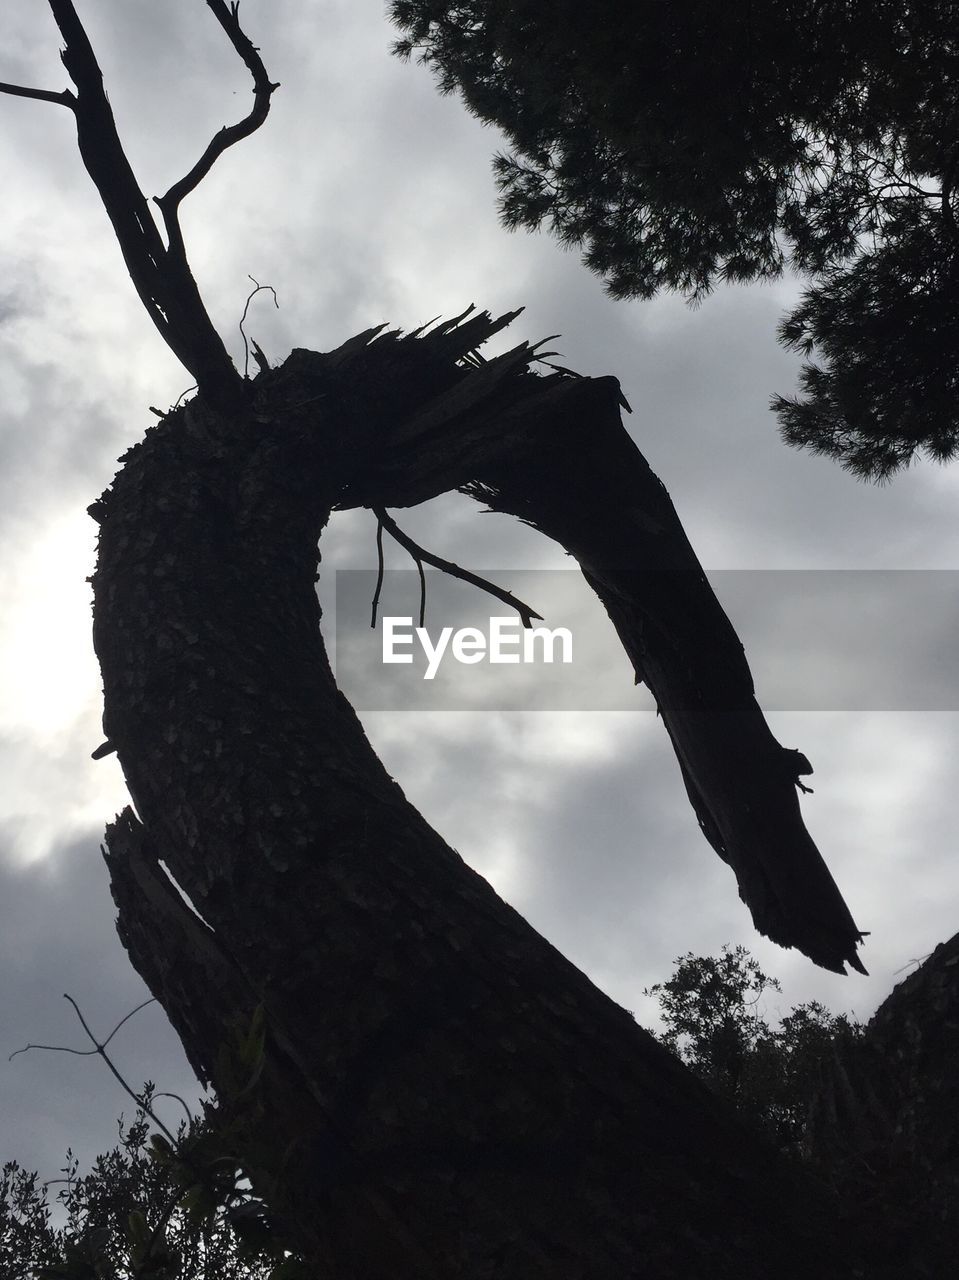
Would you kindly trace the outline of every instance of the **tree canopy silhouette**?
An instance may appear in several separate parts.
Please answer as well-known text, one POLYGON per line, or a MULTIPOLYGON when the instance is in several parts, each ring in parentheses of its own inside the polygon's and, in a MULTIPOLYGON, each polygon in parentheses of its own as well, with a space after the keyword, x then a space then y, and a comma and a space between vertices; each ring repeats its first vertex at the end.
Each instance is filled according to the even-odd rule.
POLYGON ((392 0, 391 15, 404 34, 394 49, 405 58, 414 53, 433 70, 442 93, 459 91, 471 112, 505 131, 512 150, 493 161, 506 226, 550 229, 565 246, 583 246, 585 264, 602 277, 612 296, 649 298, 667 288, 700 300, 717 282, 775 279, 790 265, 814 278, 796 309, 781 323, 780 341, 815 358, 802 368, 800 398, 774 397, 785 440, 833 457, 860 476, 882 480, 922 451, 943 462, 959 451, 957 163, 959 159, 959 6, 949 0, 919 4, 864 0, 766 0, 746 6, 703 0, 577 3, 573 0, 392 0))

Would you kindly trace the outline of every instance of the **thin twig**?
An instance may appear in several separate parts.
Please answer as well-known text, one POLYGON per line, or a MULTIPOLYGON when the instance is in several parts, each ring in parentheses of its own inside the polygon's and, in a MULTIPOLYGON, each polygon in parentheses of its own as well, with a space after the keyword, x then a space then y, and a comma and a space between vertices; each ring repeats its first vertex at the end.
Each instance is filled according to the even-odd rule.
POLYGON ((176 409, 190 392, 198 390, 197 384, 193 384, 183 392, 178 397, 171 408, 170 412, 176 409))
POLYGON ((247 318, 249 305, 258 292, 265 290, 272 293, 275 306, 279 310, 278 300, 273 286, 259 284, 254 277, 248 273, 248 277, 253 283, 255 288, 247 297, 242 317, 239 324, 239 330, 243 339, 245 356, 244 365, 244 379, 248 379, 249 353, 249 343, 244 328, 244 324, 247 318))
MULTIPOLYGON (((12 1061, 14 1057, 33 1049, 71 1053, 77 1056, 92 1056, 98 1052, 100 1046, 87 1050, 80 1050, 67 1047, 37 1044, 30 1043, 8 1055, 8 1061, 12 1061)), ((151 997, 134 1008, 123 1017, 103 1043, 103 1048, 108 1044, 126 1022, 142 1009, 148 1005, 155 1002, 155 998, 151 997)), ((75 1004, 69 996, 65 996, 74 1006, 76 1008, 75 1004)))
POLYGON ((258 50, 242 30, 238 20, 239 0, 234 0, 228 5, 222 0, 205 0, 209 8, 252 75, 254 86, 254 104, 247 116, 237 124, 223 127, 212 139, 203 154, 191 170, 162 196, 154 198, 162 213, 170 247, 176 253, 183 253, 182 235, 178 221, 178 208, 183 199, 198 186, 220 156, 230 147, 256 131, 265 121, 269 112, 271 95, 280 86, 270 81, 258 50))
POLYGON ((70 1003, 93 1046, 91 1050, 79 1050, 68 1047, 36 1044, 30 1044, 10 1055, 10 1060, 19 1054, 31 1049, 37 1049, 70 1053, 79 1056, 100 1056, 121 1086, 141 1110, 148 1115, 167 1137, 176 1149, 177 1139, 146 1102, 132 1089, 119 1072, 105 1051, 105 1047, 127 1021, 141 1009, 154 1002, 153 998, 148 999, 126 1014, 103 1042, 98 1042, 86 1021, 76 1001, 68 994, 64 992, 64 998, 70 1003))
POLYGON ((378 575, 371 610, 371 628, 375 628, 378 606, 383 583, 385 566, 383 544, 383 522, 382 517, 378 516, 376 539, 378 562, 378 575))
POLYGON ((191 1126, 195 1123, 195 1119, 189 1107, 181 1096, 175 1093, 167 1091, 163 1091, 153 1094, 154 1098, 167 1097, 179 1102, 185 1111, 191 1126))
POLYGON ((97 1049, 81 1050, 66 1046, 52 1045, 31 1042, 19 1049, 12 1052, 8 1057, 8 1061, 12 1061, 18 1055, 34 1050, 68 1053, 77 1056, 95 1056, 97 1049))
MULTIPOLYGON (((422 579, 422 562, 426 562, 450 576, 469 583, 492 595, 517 610, 525 628, 532 628, 532 619, 543 620, 541 615, 507 591, 485 579, 425 550, 401 530, 383 508, 373 507, 373 512, 378 521, 378 545, 380 545, 383 528, 416 559, 419 565, 422 579)), ((382 577, 382 556, 380 562, 380 577, 382 577)), ((374 618, 371 624, 375 626, 375 604, 374 600, 374 618)), ((377 598, 380 591, 378 581, 377 598)), ((423 625, 421 608, 421 626, 423 625)))
POLYGON ((152 1003, 156 1002, 155 998, 151 997, 140 1004, 124 1016, 109 1035, 103 1042, 101 1047, 105 1048, 126 1022, 130 1019, 138 1012, 152 1003))
MULTIPOLYGON (((65 992, 64 997, 72 1006, 83 1029, 93 1045, 93 1049, 84 1051, 62 1046, 30 1045, 10 1055, 11 1059, 19 1053, 35 1048, 66 1052, 81 1056, 100 1056, 116 1080, 135 1103, 139 1111, 147 1115, 168 1140, 179 1161, 194 1174, 198 1181, 202 1181, 203 1171, 182 1148, 178 1138, 160 1118, 150 1103, 159 1097, 169 1097, 181 1103, 186 1113, 192 1129, 195 1120, 184 1099, 176 1093, 164 1092, 152 1094, 150 1101, 133 1090, 120 1073, 106 1052, 106 1047, 125 1023, 143 1008, 156 1001, 152 997, 138 1005, 120 1020, 103 1042, 97 1040, 75 1000, 65 992)), ((162 1236, 173 1212, 190 1188, 183 1188, 175 1193, 162 1212, 147 1244, 142 1260, 133 1273, 134 1277, 142 1274, 157 1242, 162 1236)), ((228 1157, 230 1164, 237 1164, 233 1157, 228 1157)), ((73 1178, 50 1181, 65 1181, 69 1184, 73 1178)))
MULTIPOLYGON (((150 1106, 126 1082, 105 1051, 105 1046, 116 1030, 102 1044, 96 1040, 77 1003, 69 994, 64 993, 64 998, 71 1004, 84 1030, 94 1046, 94 1050, 103 1060, 117 1081, 138 1106, 153 1120, 169 1140, 175 1149, 177 1148, 177 1139, 167 1126, 162 1122, 150 1106)), ((123 1019, 124 1023, 133 1014, 129 1014, 123 1019)), ((148 1000, 143 1003, 140 1008, 152 1002, 148 1000)))
POLYGON ((417 554, 411 553, 416 564, 420 580, 420 601, 419 628, 425 627, 426 604, 426 579, 422 560, 417 554))

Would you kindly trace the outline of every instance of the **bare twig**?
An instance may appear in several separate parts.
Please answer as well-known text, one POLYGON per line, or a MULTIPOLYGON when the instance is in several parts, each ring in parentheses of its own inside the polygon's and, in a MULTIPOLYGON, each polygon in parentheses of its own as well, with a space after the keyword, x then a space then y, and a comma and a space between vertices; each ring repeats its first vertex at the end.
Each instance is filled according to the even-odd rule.
POLYGON ((106 1047, 124 1024, 143 1008, 155 1001, 152 997, 137 1006, 121 1019, 103 1042, 97 1040, 85 1019, 77 1003, 69 994, 65 993, 64 997, 72 1006, 83 1029, 94 1047, 88 1050, 79 1050, 64 1046, 30 1044, 11 1054, 9 1060, 21 1053, 34 1049, 69 1053, 78 1056, 100 1056, 114 1077, 139 1108, 149 1116, 176 1148, 177 1139, 147 1103, 145 1099, 137 1094, 124 1079, 106 1052, 106 1047))
POLYGON ((193 384, 183 392, 178 397, 171 408, 171 412, 176 409, 180 405, 186 395, 187 396, 192 391, 197 391, 197 384, 193 384))
MULTIPOLYGON (((423 583, 422 561, 453 577, 471 584, 490 594, 517 610, 525 628, 531 628, 533 619, 542 620, 542 616, 510 593, 487 580, 425 550, 401 530, 383 508, 374 507, 373 512, 378 520, 378 546, 383 528, 414 557, 418 564, 423 583)), ((423 626, 425 583, 422 588, 420 625, 423 626)), ((375 626, 375 605, 374 601, 374 618, 371 624, 375 626)), ((378 582, 377 599, 380 592, 378 582)), ((380 571, 382 578, 382 557, 380 571)))
MULTIPOLYGON (((260 284, 255 278, 248 274, 248 278, 252 281, 255 287, 247 297, 242 316, 239 325, 239 330, 243 339, 245 356, 244 365, 244 379, 248 378, 248 370, 250 354, 250 345, 244 329, 244 324, 247 318, 250 303, 257 293, 264 290, 272 293, 275 306, 279 310, 278 300, 273 286, 260 284)), ((256 343, 254 342, 254 357, 262 371, 265 358, 256 343)))
POLYGON ((192 384, 187 389, 178 396, 177 400, 172 404, 168 410, 162 411, 157 407, 152 405, 148 406, 149 410, 161 419, 165 418, 179 407, 185 396, 197 390, 197 384, 192 384))
POLYGON ((101 1057, 114 1077, 136 1104, 153 1120, 175 1148, 177 1147, 177 1140, 175 1136, 143 1098, 136 1094, 117 1069, 105 1051, 105 1046, 124 1022, 141 1008, 153 1001, 145 1001, 124 1018, 104 1042, 97 1042, 76 1001, 68 994, 64 992, 64 997, 72 1006, 84 1030, 94 1047, 94 1052, 101 1057))
POLYGON ((378 606, 383 584, 385 567, 383 545, 383 530, 384 526, 382 517, 378 516, 376 539, 378 562, 378 575, 371 608, 371 628, 375 628, 378 606))
MULTIPOLYGON (((98 1047, 88 1050, 80 1050, 67 1047, 37 1044, 30 1043, 8 1055, 8 1061, 12 1061, 14 1057, 33 1049, 71 1053, 78 1056, 92 1056, 98 1052, 98 1047)), ((126 1014, 117 1024, 103 1043, 102 1047, 106 1047, 126 1022, 142 1009, 148 1005, 155 1002, 155 998, 151 997, 140 1004, 126 1014)), ((64 996, 72 1003, 76 1009, 75 1003, 69 996, 64 996)))
POLYGON ((103 1042, 101 1047, 105 1048, 110 1042, 125 1023, 133 1017, 138 1011, 157 1001, 152 997, 142 1002, 132 1010, 119 1021, 113 1030, 103 1042))
POLYGON ((426 580, 423 566, 423 562, 419 555, 411 552, 416 564, 420 581, 420 601, 419 624, 420 628, 425 627, 426 602, 426 580))
POLYGON ((422 628, 426 626, 426 576, 423 570, 423 563, 415 551, 410 553, 416 564, 416 569, 420 576, 420 620, 419 624, 422 628))
POLYGON ((169 1091, 163 1091, 153 1094, 154 1098, 167 1097, 179 1102, 186 1113, 189 1122, 191 1126, 195 1123, 195 1119, 189 1107, 180 1095, 169 1091))
POLYGON ((182 234, 178 220, 178 208, 183 199, 198 186, 220 156, 230 147, 256 131, 268 117, 271 95, 280 86, 270 81, 258 50, 242 30, 238 18, 239 0, 233 0, 229 5, 223 0, 205 0, 209 8, 252 75, 254 86, 254 104, 247 116, 236 125, 223 127, 213 138, 194 167, 162 196, 153 198, 162 212, 171 252, 183 254, 182 234))

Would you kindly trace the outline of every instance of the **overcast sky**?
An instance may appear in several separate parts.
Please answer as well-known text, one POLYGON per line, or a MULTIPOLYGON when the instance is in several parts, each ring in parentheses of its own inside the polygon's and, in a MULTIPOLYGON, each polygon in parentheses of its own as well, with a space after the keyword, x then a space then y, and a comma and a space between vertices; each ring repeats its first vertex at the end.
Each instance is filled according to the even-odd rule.
MULTIPOLYGON (((274 362, 299 345, 323 351, 381 320, 409 329, 472 303, 495 312, 526 306, 504 343, 560 332, 563 361, 584 374, 616 374, 634 410, 628 428, 667 488, 744 641, 775 735, 810 758, 816 771, 803 813, 860 927, 872 932, 862 956, 871 977, 830 975, 755 935, 732 876, 698 832, 667 737, 623 665, 622 711, 367 711, 363 720, 390 770, 452 845, 595 982, 649 1025, 655 1011, 642 988, 668 977, 676 956, 744 942, 784 989, 766 1000, 771 1016, 812 997, 866 1019, 908 968, 959 928, 953 810, 959 698, 949 688, 956 622, 951 577, 786 575, 775 570, 952 570, 959 567, 959 471, 922 464, 880 490, 779 442, 768 398, 794 390, 798 363, 775 344, 775 325, 798 286, 723 289, 695 311, 673 296, 648 303, 611 302, 596 279, 546 236, 509 235, 498 226, 490 160, 502 140, 434 90, 429 73, 388 56, 393 33, 378 1, 244 0, 244 21, 279 89, 266 128, 225 156, 182 210, 189 253, 209 307, 237 360, 243 361, 237 325, 252 277, 276 287, 279 311, 261 294, 247 327, 274 362)), ((77 156, 72 116, 59 106, 0 96, 0 539, 0 1051, 0 1154, 54 1177, 69 1144, 86 1159, 113 1143, 115 1116, 132 1108, 100 1062, 59 1053, 5 1056, 29 1041, 85 1047, 63 992, 68 991, 102 1033, 147 995, 118 942, 99 844, 104 824, 127 800, 116 757, 90 761, 101 739, 99 678, 89 637, 95 526, 84 510, 112 479, 118 457, 190 383, 138 304, 102 208, 77 156)), ((250 83, 202 0, 79 0, 130 156, 147 195, 161 193, 191 166, 214 131, 247 111, 250 83)), ((561 569, 570 562, 531 531, 455 497, 402 516, 406 529, 442 555, 481 570, 561 569)), ((53 19, 37 0, 6 0, 0 20, 0 79, 56 90, 66 86, 53 19)), ((189 1094, 192 1079, 162 1012, 152 1005, 121 1031, 112 1048, 129 1081, 189 1094)), ((368 569, 376 562, 371 516, 339 516, 324 539, 324 601, 334 568, 368 569)), ((598 604, 588 626, 605 626, 598 604)))

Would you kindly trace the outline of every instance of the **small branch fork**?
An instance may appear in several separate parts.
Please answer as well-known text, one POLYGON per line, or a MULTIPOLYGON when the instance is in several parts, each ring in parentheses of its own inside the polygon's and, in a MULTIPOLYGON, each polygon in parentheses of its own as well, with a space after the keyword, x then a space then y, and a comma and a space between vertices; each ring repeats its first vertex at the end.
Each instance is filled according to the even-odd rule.
POLYGON ((30 1043, 8 1055, 10 1060, 22 1053, 32 1050, 38 1050, 69 1053, 78 1056, 100 1056, 114 1077, 139 1108, 145 1111, 172 1143, 176 1144, 176 1138, 143 1098, 134 1091, 122 1076, 106 1052, 106 1047, 126 1022, 142 1009, 155 1002, 154 997, 144 1001, 124 1016, 102 1042, 97 1040, 74 998, 65 993, 63 998, 71 1004, 82 1027, 93 1047, 85 1050, 65 1046, 30 1043))
POLYGON ((184 197, 194 190, 209 172, 218 158, 231 146, 255 132, 265 121, 269 112, 271 95, 280 85, 270 81, 258 51, 240 27, 238 16, 239 0, 233 0, 228 4, 223 0, 206 0, 207 5, 250 72, 254 82, 254 105, 246 117, 236 125, 223 127, 213 138, 194 167, 162 196, 153 198, 162 212, 171 251, 185 258, 182 235, 178 220, 178 208, 184 197))
POLYGON ((207 5, 254 78, 254 106, 242 122, 219 130, 190 172, 155 201, 161 212, 168 242, 164 242, 124 151, 103 85, 103 75, 72 0, 48 0, 49 7, 66 45, 60 56, 77 91, 54 92, 0 82, 0 92, 66 106, 75 115, 80 155, 106 209, 138 296, 166 343, 194 377, 201 390, 226 407, 237 407, 245 398, 244 384, 205 308, 187 259, 177 213, 181 202, 201 182, 224 151, 259 128, 267 117, 272 93, 278 86, 269 80, 257 50, 239 26, 239 0, 206 0, 207 5))
POLYGON ((371 613, 371 627, 375 627, 378 606, 385 570, 382 535, 385 528, 397 543, 410 553, 417 565, 420 577, 421 595, 419 621, 419 627, 425 626, 426 592, 426 581, 423 566, 424 562, 453 577, 477 587, 505 603, 518 612, 525 628, 532 628, 533 619, 543 620, 541 615, 509 592, 486 579, 424 549, 398 527, 383 507, 372 507, 378 522, 377 533, 378 575, 371 613))

